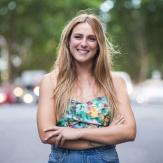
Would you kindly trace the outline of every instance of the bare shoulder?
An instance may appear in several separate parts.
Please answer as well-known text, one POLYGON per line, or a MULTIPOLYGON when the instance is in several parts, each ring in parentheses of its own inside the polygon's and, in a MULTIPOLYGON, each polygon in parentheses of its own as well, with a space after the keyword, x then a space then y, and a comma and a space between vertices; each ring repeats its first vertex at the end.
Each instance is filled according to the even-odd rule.
POLYGON ((54 90, 55 86, 56 88, 57 80, 57 76, 58 74, 56 70, 54 70, 48 73, 43 76, 40 82, 40 87, 43 87, 48 90, 54 90))
POLYGON ((115 87, 126 87, 126 85, 125 81, 120 75, 112 73, 112 75, 111 73, 112 77, 113 83, 115 87))
POLYGON ((127 88, 125 80, 119 75, 117 74, 111 73, 113 82, 117 95, 121 95, 119 94, 123 95, 127 94, 125 95, 129 94, 127 92, 127 88))

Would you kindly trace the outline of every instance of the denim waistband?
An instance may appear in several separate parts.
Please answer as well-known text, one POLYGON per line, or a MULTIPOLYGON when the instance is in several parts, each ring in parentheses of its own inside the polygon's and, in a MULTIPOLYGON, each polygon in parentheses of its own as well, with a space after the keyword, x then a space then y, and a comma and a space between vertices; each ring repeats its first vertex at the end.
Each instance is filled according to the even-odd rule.
POLYGON ((74 149, 68 149, 59 147, 57 148, 56 149, 55 145, 51 145, 51 149, 52 151, 65 152, 65 153, 69 152, 67 153, 72 152, 83 152, 90 153, 94 152, 98 150, 99 151, 101 151, 109 149, 115 148, 115 145, 105 145, 107 146, 98 147, 87 149, 78 150, 74 149))

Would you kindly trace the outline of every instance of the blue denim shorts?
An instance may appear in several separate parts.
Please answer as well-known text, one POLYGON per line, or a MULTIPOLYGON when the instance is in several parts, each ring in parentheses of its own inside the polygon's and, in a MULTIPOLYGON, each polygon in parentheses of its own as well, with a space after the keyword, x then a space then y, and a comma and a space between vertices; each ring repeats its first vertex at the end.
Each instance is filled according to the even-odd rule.
POLYGON ((56 147, 52 145, 51 150, 51 152, 49 156, 49 160, 48 163, 119 163, 119 160, 117 152, 115 148, 115 146, 107 146, 95 148, 82 150, 74 150, 62 148, 54 148, 56 147))

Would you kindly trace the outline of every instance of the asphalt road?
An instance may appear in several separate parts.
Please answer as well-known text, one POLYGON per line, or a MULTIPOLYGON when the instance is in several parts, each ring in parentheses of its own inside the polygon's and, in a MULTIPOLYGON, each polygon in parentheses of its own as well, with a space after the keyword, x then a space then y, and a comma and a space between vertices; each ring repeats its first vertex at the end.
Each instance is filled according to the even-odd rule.
MULTIPOLYGON (((40 139, 39 141, 36 125, 36 106, 28 105, 8 105, 4 106, 0 106, 0 163, 47 163, 48 155, 50 151, 50 146, 48 145, 41 144, 40 139)), ((117 145, 117 148, 119 155, 121 163, 163 163, 163 153, 162 155, 163 147, 163 105, 137 105, 133 104, 132 106, 135 116, 137 123, 137 136, 135 141, 117 145)))
POLYGON ((135 116, 137 124, 137 136, 135 141, 134 142, 130 142, 118 145, 117 148, 118 150, 121 163, 163 163, 163 112, 163 104, 157 105, 151 104, 153 105, 133 105, 133 109, 135 116))

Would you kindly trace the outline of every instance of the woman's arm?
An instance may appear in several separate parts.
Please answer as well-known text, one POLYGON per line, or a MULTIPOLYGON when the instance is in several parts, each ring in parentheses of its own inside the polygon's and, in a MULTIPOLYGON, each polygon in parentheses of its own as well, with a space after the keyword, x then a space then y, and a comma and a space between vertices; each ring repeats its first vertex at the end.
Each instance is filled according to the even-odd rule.
MULTIPOLYGON (((45 138, 51 136, 52 132, 51 131, 47 132, 44 131, 44 129, 53 127, 56 123, 55 110, 54 106, 53 91, 55 87, 56 83, 56 74, 55 74, 51 72, 51 73, 45 75, 41 81, 40 84, 40 90, 38 107, 37 112, 37 122, 38 132, 42 143, 51 144, 56 144, 56 138, 54 137, 48 140, 45 140, 45 138)), ((83 140, 67 140, 63 147, 67 148, 76 149, 83 149, 92 148, 93 146, 90 142, 91 141, 83 140)), ((96 143, 98 144, 94 144, 94 146, 99 146, 103 146, 103 144, 96 143)))
POLYGON ((108 144, 117 144, 128 141, 132 141, 135 139, 136 135, 136 124, 134 116, 131 108, 129 99, 126 85, 124 80, 120 77, 115 75, 114 77, 113 75, 113 81, 116 91, 117 97, 119 102, 118 107, 119 105, 119 114, 123 115, 125 122, 124 124, 109 126, 107 128, 91 129, 84 129, 80 131, 80 138, 87 140, 97 141, 98 142, 108 144))
POLYGON ((97 128, 91 128, 73 129, 66 127, 59 127, 55 126, 49 130, 46 131, 50 131, 54 132, 50 136, 45 139, 47 140, 54 136, 58 136, 57 140, 57 144, 63 144, 67 140, 73 140, 82 139, 96 142, 106 144, 117 144, 128 141, 132 141, 135 139, 136 133, 136 125, 133 113, 130 104, 128 96, 127 89, 125 83, 123 79, 115 76, 113 79, 117 95, 119 102, 119 114, 121 114, 123 119, 125 119, 125 123, 120 123, 117 125, 111 125, 107 127, 97 128))
POLYGON ((42 142, 44 143, 44 138, 52 133, 45 133, 44 130, 45 128, 54 126, 56 124, 56 120, 54 107, 53 92, 54 88, 56 84, 56 81, 53 74, 51 73, 47 74, 42 78, 42 79, 40 83, 39 90, 39 98, 37 110, 37 126, 39 135, 42 142), (52 84, 52 80, 54 80, 54 87, 52 84))
POLYGON ((57 137, 53 137, 46 142, 48 144, 55 144, 55 147, 60 147, 70 149, 80 150, 93 148, 95 147, 99 147, 104 146, 107 144, 98 143, 87 140, 79 140, 81 139, 75 140, 67 140, 63 143, 65 144, 58 144, 57 146, 56 141, 57 137))
MULTIPOLYGON (((88 140, 84 140, 78 139, 79 137, 79 133, 80 131, 81 130, 68 127, 62 127, 54 126, 51 128, 43 130, 46 132, 50 132, 53 131, 50 136, 47 137, 44 141, 48 143, 49 144, 55 144, 56 147, 60 146, 61 147, 72 149, 85 149, 97 147, 106 146, 106 144, 100 143, 94 141, 88 140), (66 137, 67 139, 67 140, 63 138, 66 137), (78 132, 76 132, 77 130, 78 132)), ((114 126, 124 124, 125 120, 123 116, 119 115, 116 119, 114 119, 110 125, 110 126, 114 126)))

